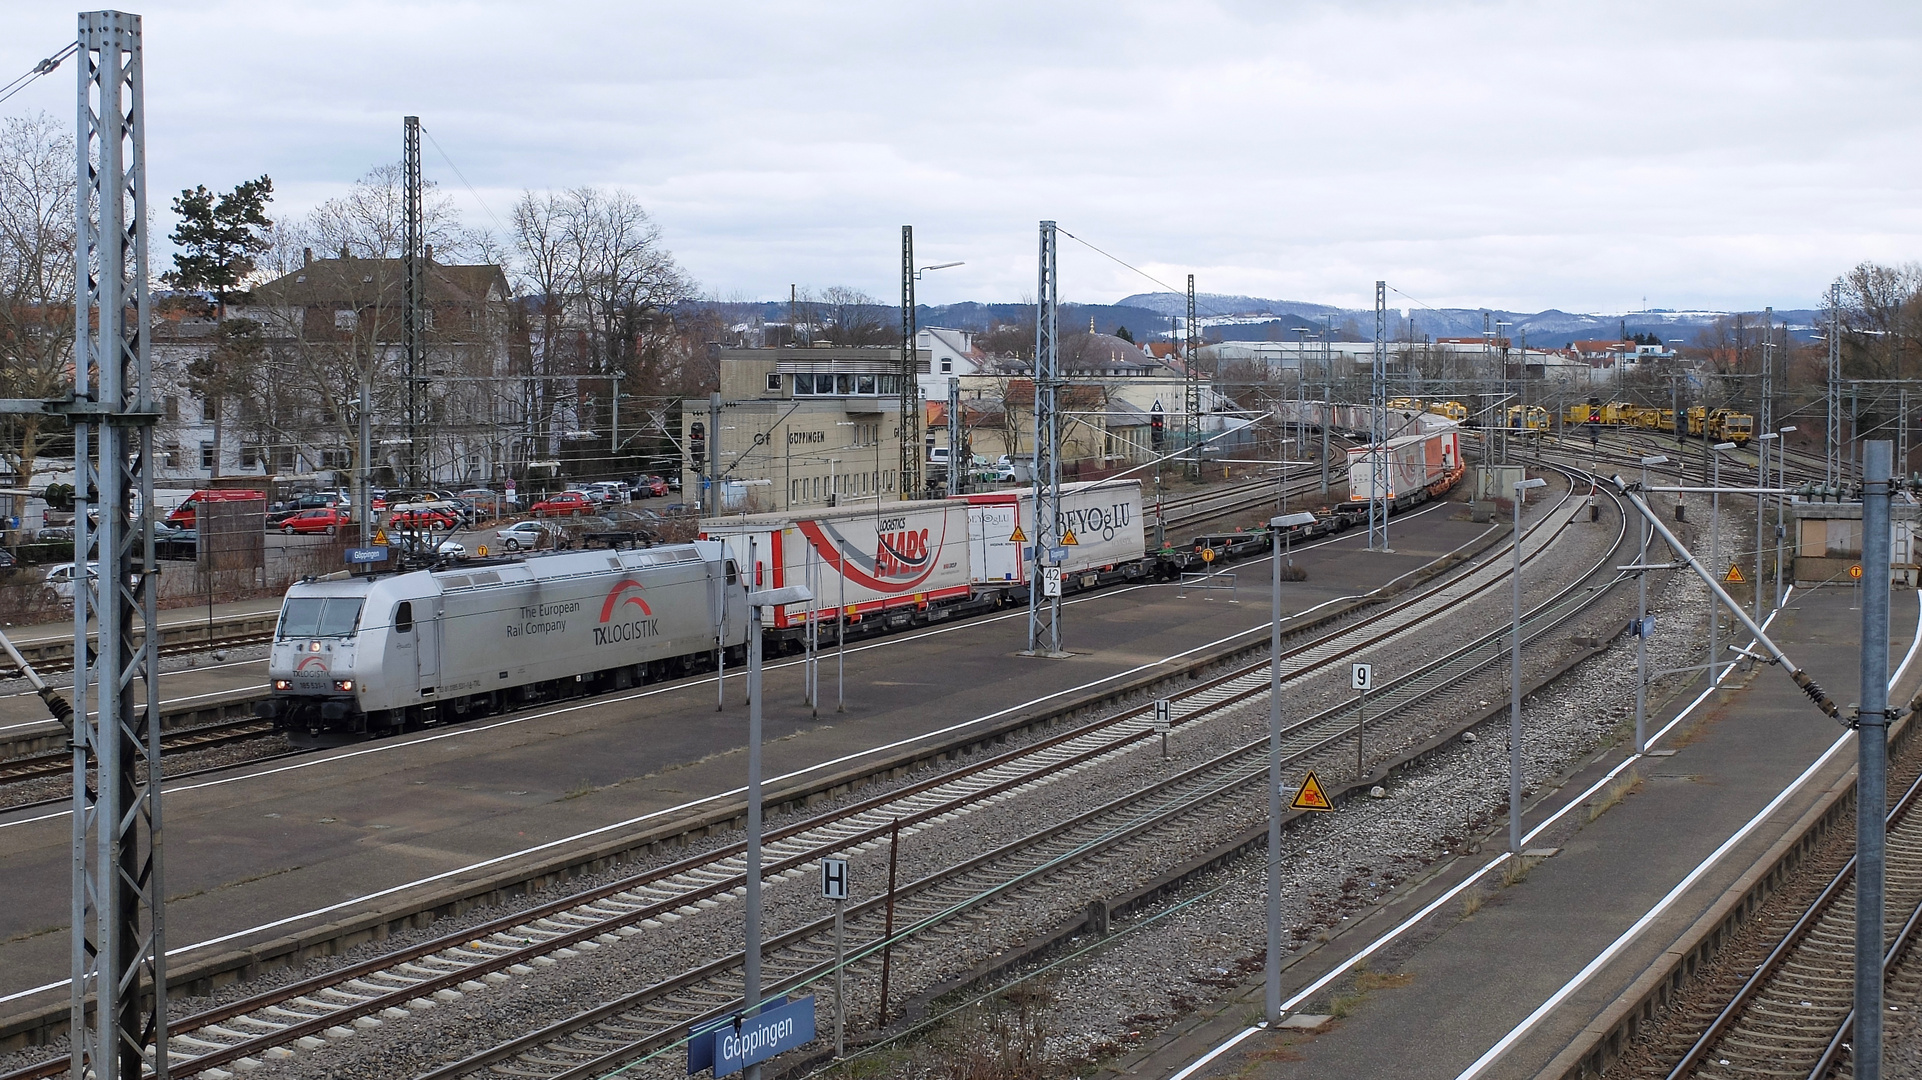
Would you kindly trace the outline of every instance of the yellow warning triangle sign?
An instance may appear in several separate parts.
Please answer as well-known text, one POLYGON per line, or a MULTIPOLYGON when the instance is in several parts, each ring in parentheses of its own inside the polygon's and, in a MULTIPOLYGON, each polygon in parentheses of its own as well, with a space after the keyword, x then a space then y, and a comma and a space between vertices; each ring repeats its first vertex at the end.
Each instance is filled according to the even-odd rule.
POLYGON ((1026 543, 1026 535, 1018 523, 1009 539, 1009 543, 1026 543))
POLYGON ((383 528, 376 531, 373 541, 375 545, 381 546, 385 546, 389 544, 389 540, 383 528))
POLYGON ((1307 775, 1298 792, 1290 804, 1292 809, 1330 812, 1334 809, 1312 769, 1307 775))
POLYGON ((1072 531, 1068 530, 1064 534, 1062 541, 1062 546, 1074 546, 1078 545, 1078 541, 1072 531))
POLYGON ((1738 584, 1745 583, 1745 579, 1738 566, 1732 562, 1725 577, 1725 582, 1733 584, 1738 584))

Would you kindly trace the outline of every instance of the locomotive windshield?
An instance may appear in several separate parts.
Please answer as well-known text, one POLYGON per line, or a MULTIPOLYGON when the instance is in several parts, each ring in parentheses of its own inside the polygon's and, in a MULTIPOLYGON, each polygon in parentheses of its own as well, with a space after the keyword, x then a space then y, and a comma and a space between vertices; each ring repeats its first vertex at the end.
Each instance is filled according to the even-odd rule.
POLYGON ((354 597, 327 597, 288 598, 284 606, 277 633, 277 640, 322 637, 348 637, 355 635, 362 607, 362 599, 354 597))

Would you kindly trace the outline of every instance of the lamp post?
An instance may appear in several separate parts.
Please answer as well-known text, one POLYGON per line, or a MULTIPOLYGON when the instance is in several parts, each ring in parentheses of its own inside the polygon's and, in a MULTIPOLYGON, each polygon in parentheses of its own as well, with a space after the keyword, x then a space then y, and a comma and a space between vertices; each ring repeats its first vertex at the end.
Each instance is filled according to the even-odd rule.
POLYGON ((1761 607, 1762 593, 1764 497, 1760 490, 1767 488, 1769 444, 1780 439, 1780 435, 1774 431, 1759 435, 1758 440, 1761 444, 1758 451, 1756 509, 1755 550, 1755 575, 1752 587, 1754 595, 1753 604, 1753 618, 1759 623, 1761 619, 1761 607))
MULTIPOLYGON (((1281 806, 1281 717, 1279 668, 1281 607, 1281 558, 1271 551, 1273 574, 1271 612, 1271 656, 1269 748, 1269 812, 1266 961, 1265 965, 1266 1013, 1272 1031, 1280 1021, 1280 836, 1281 806)), ((1269 523, 1271 530, 1284 531, 1300 525, 1312 524, 1316 520, 1312 512, 1275 516, 1269 523)))
MULTIPOLYGON (((1712 483, 1711 536, 1711 561, 1719 560, 1719 471, 1722 452, 1736 448, 1733 442, 1724 442, 1711 446, 1713 466, 1712 483)), ((1719 599, 1711 589, 1710 604, 1708 672, 1711 686, 1716 684, 1718 668, 1719 599)))
MULTIPOLYGON (((1646 645, 1648 625, 1646 570, 1651 529, 1644 522, 1640 529, 1637 565, 1638 597, 1638 617, 1636 629, 1637 647, 1637 676, 1635 726, 1635 749, 1638 754, 1645 750, 1646 698, 1646 645)), ((1669 459, 1664 455, 1651 455, 1640 458, 1642 473, 1642 487, 1645 492, 1648 484, 1647 470, 1649 466, 1668 463, 1669 459)))
POLYGON ((1522 833, 1521 818, 1521 741, 1522 733, 1520 680, 1521 674, 1522 559, 1521 508, 1529 489, 1545 486, 1546 481, 1540 478, 1518 480, 1514 485, 1513 566, 1513 634, 1511 657, 1510 780, 1510 850, 1516 855, 1520 854, 1522 833))
MULTIPOLYGON (((1785 497, 1779 494, 1775 498, 1777 513, 1775 536, 1776 540, 1774 609, 1780 609, 1783 601, 1782 567, 1785 527, 1783 519, 1785 497)), ((1784 438, 1777 450, 1777 488, 1786 488, 1785 462, 1786 435, 1797 430, 1796 426, 1791 425, 1778 428, 1776 432, 1784 438)))
MULTIPOLYGON (((776 589, 751 591, 746 598, 751 612, 748 627, 748 687, 749 703, 746 882, 743 1016, 753 1016, 759 1012, 761 993, 762 792, 761 788, 762 698, 762 613, 767 608, 810 601, 812 594, 805 586, 788 586, 776 589)), ((756 559, 755 542, 749 541, 750 584, 756 559)), ((745 1074, 748 1080, 760 1080, 760 1065, 749 1066, 745 1074)))

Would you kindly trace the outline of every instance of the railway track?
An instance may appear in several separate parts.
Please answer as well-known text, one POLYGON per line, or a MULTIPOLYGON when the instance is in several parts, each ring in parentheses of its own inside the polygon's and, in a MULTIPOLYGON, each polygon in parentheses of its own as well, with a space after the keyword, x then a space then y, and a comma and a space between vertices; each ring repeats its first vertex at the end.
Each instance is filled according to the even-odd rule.
MULTIPOLYGON (((1853 855, 1667 1074, 1670 1080, 1802 1077, 1817 1080, 1834 1075, 1849 1076, 1848 1042, 1852 1027, 1855 896, 1853 855)), ((1922 816, 1914 812, 1922 796, 1922 778, 1915 780, 1887 815, 1885 939, 1891 942, 1885 955, 1885 974, 1892 998, 1911 999, 1922 986, 1922 971, 1904 963, 1908 948, 1922 924, 1922 816)))
MULTIPOLYGON (((163 734, 161 742, 163 755, 207 749, 273 733, 273 722, 259 719, 246 719, 172 731, 163 734)), ((57 750, 0 760, 0 785, 44 777, 68 775, 73 767, 73 751, 57 750)))
MULTIPOLYGON (((660 927, 740 893, 746 867, 737 844, 214 1010, 176 1022, 170 1055, 175 1076, 250 1065, 292 1044, 313 1047, 361 1027, 391 1020, 561 958, 660 927)), ((1160 824, 1199 813, 1257 782, 1265 769, 1265 743, 1237 750, 1156 785, 908 887, 917 921, 895 935, 904 941, 973 909, 1008 897, 1095 864, 1160 824)), ((1057 778, 1152 737, 1152 710, 1133 710, 783 829, 768 836, 766 875, 792 875, 823 855, 874 844, 897 822, 910 831, 1057 778)), ((1386 644, 1505 581, 1506 560, 1492 557, 1475 570, 1282 655, 1288 686, 1308 678, 1338 659, 1386 644)), ((560 1034, 576 1042, 601 1038, 585 1029, 638 1007, 652 1017, 642 1039, 624 1038, 623 1047, 671 1045, 690 1018, 739 1000, 738 958, 722 957, 642 992, 647 1003, 626 1000, 560 1034)), ((1497 633, 1388 684, 1383 692, 1403 706, 1440 694, 1502 655, 1497 633)), ((1175 723, 1185 725, 1217 715, 1268 692, 1267 659, 1189 689, 1175 703, 1175 723)), ((1290 726, 1291 752, 1303 758, 1352 738, 1351 717, 1338 708, 1290 726)), ((790 963, 789 982, 819 968, 818 927, 804 927, 768 944, 790 963)), ((1524 554, 1534 560, 1576 519, 1574 500, 1566 495, 1523 536, 1524 554)), ((1572 586, 1531 616, 1530 633, 1537 636, 1571 615, 1572 586)), ((523 1070, 530 1046, 504 1051, 507 1071, 523 1070)), ((12 1074, 7 1080, 57 1075, 57 1063, 12 1074)), ((855 909, 850 918, 866 934, 865 909, 855 909)))

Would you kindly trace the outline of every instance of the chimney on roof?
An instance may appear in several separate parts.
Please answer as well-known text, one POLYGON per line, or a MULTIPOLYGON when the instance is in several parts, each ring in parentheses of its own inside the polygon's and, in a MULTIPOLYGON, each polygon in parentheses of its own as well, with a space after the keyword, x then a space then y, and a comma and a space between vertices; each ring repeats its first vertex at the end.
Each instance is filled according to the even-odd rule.
POLYGON ((311 265, 313 259, 313 250, 310 246, 303 249, 303 266, 311 265))
POLYGON ((433 245, 430 243, 423 245, 423 253, 425 261, 429 262, 433 262, 434 252, 433 245))
POLYGON ((343 243, 340 249, 339 258, 344 261, 350 258, 348 245, 343 243))

